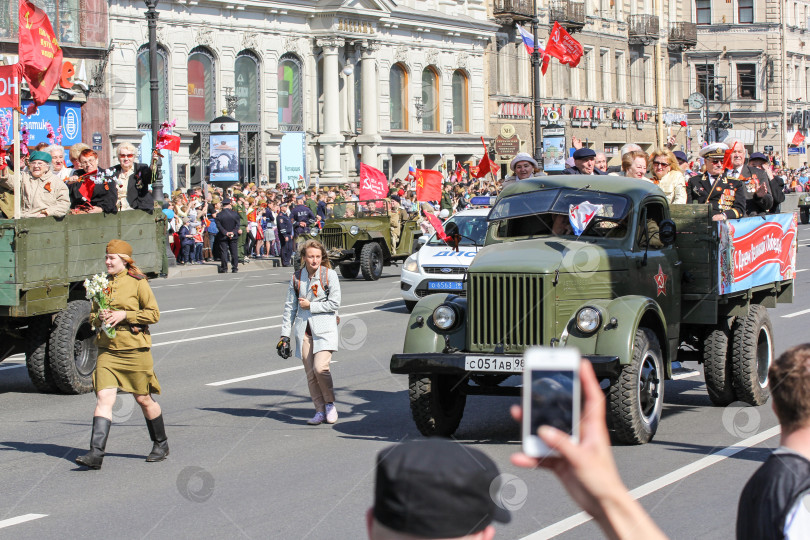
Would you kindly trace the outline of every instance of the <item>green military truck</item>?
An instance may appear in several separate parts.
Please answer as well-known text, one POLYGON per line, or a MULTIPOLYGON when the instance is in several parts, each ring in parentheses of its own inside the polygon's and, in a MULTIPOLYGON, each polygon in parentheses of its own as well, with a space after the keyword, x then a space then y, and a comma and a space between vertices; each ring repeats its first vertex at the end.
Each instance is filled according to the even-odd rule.
POLYGON ((807 224, 810 220, 810 192, 802 192, 798 194, 798 201, 799 213, 800 219, 802 224, 807 224))
MULTIPOLYGON (((401 220, 399 239, 395 245, 392 240, 389 203, 385 200, 335 202, 327 204, 327 218, 322 229, 312 226, 309 233, 298 237, 298 245, 309 239, 316 239, 323 243, 328 252, 331 263, 338 266, 342 277, 354 280, 362 271, 363 279, 371 281, 381 278, 383 266, 389 266, 395 261, 403 261, 420 248, 418 239, 422 234, 417 214, 401 220)), ((297 248, 293 262, 296 269, 301 267, 297 248)))
POLYGON ((683 369, 678 363, 692 359, 703 363, 709 398, 719 406, 738 400, 757 405, 768 400, 767 370, 774 356, 773 332, 766 308, 792 301, 797 229, 795 213, 720 222, 712 221, 709 205, 669 205, 663 193, 652 182, 607 176, 555 176, 521 181, 504 190, 491 211, 485 245, 471 262, 466 279, 467 297, 439 293, 420 299, 410 317, 402 353, 391 356, 390 372, 408 375, 410 405, 414 421, 422 434, 447 436, 455 432, 462 417, 468 395, 519 395, 520 388, 501 385, 510 375, 522 372, 524 348, 536 345, 577 347, 595 368, 608 398, 608 422, 618 443, 642 444, 652 439, 663 413, 664 381, 683 369), (589 201, 599 209, 580 237, 574 235, 568 222, 568 210, 589 201))
POLYGON ((166 218, 158 208, 153 215, 137 210, 108 214, 69 215, 61 219, 52 218, 0 219, 0 334, 2 338, 0 361, 18 353, 24 353, 30 379, 39 391, 75 394, 92 391, 92 373, 95 367, 97 352, 94 342, 95 332, 89 323, 90 303, 85 297, 84 280, 92 275, 105 272, 104 261, 106 243, 115 238, 124 239, 133 246, 133 258, 148 277, 155 277, 161 272, 165 250, 166 218))

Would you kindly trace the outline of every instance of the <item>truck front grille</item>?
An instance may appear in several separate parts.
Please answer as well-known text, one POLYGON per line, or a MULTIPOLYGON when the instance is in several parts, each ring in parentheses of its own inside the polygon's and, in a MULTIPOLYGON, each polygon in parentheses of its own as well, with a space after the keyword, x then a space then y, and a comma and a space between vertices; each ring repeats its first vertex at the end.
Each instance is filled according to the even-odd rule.
POLYGON ((475 273, 469 275, 468 290, 468 336, 471 351, 492 352, 520 352, 529 346, 542 344, 542 276, 530 274, 499 274, 475 273))
POLYGON ((327 250, 334 249, 344 249, 343 236, 343 232, 341 228, 337 227, 325 227, 322 231, 319 239, 327 250))

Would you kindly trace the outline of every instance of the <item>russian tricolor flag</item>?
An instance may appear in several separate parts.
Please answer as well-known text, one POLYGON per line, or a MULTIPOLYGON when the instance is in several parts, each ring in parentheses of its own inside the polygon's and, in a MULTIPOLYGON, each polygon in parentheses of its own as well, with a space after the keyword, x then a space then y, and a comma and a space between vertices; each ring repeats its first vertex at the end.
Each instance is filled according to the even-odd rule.
MULTIPOLYGON (((520 25, 516 25, 525 46, 529 55, 533 54, 535 46, 533 35, 527 31, 520 25)), ((544 52, 543 48, 538 47, 538 52, 542 55, 544 52)))
POLYGON ((415 168, 411 165, 409 165, 409 175, 416 177, 416 172, 415 168))

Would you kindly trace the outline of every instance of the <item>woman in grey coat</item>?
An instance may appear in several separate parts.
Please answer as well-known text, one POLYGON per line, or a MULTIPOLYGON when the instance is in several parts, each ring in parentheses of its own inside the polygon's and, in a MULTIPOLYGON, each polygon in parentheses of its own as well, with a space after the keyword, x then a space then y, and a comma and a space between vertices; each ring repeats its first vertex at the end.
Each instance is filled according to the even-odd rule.
POLYGON ((315 416, 306 423, 317 426, 324 422, 332 424, 338 420, 338 414, 334 404, 334 394, 330 366, 332 354, 338 350, 338 311, 341 299, 341 290, 337 274, 331 267, 326 250, 321 243, 315 240, 307 240, 300 251, 303 268, 294 274, 290 282, 284 309, 279 347, 280 353, 284 343, 288 348, 291 334, 295 337, 295 355, 303 360, 309 389, 316 411, 315 416))

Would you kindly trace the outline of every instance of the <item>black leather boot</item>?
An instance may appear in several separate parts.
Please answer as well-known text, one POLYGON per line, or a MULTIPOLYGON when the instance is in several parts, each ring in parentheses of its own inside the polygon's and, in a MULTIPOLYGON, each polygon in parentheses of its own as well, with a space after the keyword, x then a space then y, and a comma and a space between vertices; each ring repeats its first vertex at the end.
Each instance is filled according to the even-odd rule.
POLYGON ((147 426, 151 440, 154 442, 152 450, 146 459, 147 462, 157 462, 165 460, 169 453, 169 448, 165 432, 162 414, 151 420, 146 420, 147 426))
POLYGON ((111 420, 103 417, 94 416, 91 439, 90 452, 75 459, 76 463, 96 470, 101 468, 105 452, 105 448, 111 425, 111 420))

